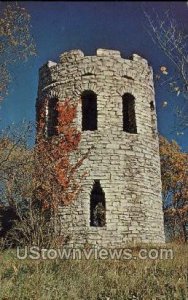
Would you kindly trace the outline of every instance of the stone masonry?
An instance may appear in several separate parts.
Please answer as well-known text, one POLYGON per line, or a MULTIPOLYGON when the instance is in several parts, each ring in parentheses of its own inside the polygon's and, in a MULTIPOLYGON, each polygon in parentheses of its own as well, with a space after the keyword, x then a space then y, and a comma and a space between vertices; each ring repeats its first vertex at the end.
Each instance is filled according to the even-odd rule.
MULTIPOLYGON (((61 101, 66 98, 76 100, 81 98, 84 91, 96 94, 97 108, 97 130, 83 130, 82 125, 83 112, 82 107, 82 101, 79 103, 75 122, 82 135, 79 149, 81 153, 85 153, 93 145, 90 154, 81 167, 78 177, 86 170, 88 174, 82 185, 82 190, 77 199, 71 204, 60 209, 62 221, 62 233, 67 237, 67 246, 80 247, 88 244, 97 247, 125 247, 128 242, 139 243, 165 243, 162 205, 159 148, 156 119, 155 100, 152 69, 146 60, 135 53, 130 59, 123 59, 119 51, 102 49, 98 49, 95 56, 85 56, 81 50, 74 50, 61 54, 58 63, 49 61, 40 69, 39 76, 38 102, 45 95, 51 98, 57 97, 61 101), (105 217, 105 224, 99 226, 91 223, 91 217, 92 201, 96 201, 91 197, 96 181, 100 188, 100 192, 103 198, 103 205, 105 217), (123 130, 123 119, 132 118, 134 114, 136 128, 134 132, 123 130), (130 95, 135 99, 129 112, 123 112, 123 95, 130 95)), ((133 123, 130 119, 129 126, 133 123)), ((46 119, 48 119, 48 109, 46 119)))

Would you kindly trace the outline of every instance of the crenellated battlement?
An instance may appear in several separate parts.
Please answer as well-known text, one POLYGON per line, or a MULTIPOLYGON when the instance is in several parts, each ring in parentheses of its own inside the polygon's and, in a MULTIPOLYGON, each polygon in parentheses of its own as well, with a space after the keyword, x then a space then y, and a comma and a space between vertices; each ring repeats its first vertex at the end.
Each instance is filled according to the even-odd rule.
POLYGON ((72 78, 79 79, 82 77, 82 81, 88 80, 92 81, 90 76, 95 76, 99 80, 103 79, 104 84, 106 79, 111 80, 118 82, 118 85, 125 85, 126 81, 134 80, 134 84, 144 85, 148 85, 149 88, 153 90, 153 73, 152 69, 148 64, 147 60, 137 54, 133 54, 130 58, 122 58, 120 51, 105 49, 97 49, 95 56, 85 56, 81 50, 72 50, 61 54, 58 62, 49 61, 40 68, 39 73, 39 92, 47 89, 52 84, 61 84, 72 78))
POLYGON ((124 58, 121 56, 121 52, 116 50, 104 49, 100 48, 96 50, 96 56, 85 56, 83 52, 84 51, 82 51, 78 49, 72 50, 62 53, 59 57, 59 62, 55 62, 49 61, 43 65, 40 69, 40 71, 43 67, 47 67, 51 68, 51 67, 60 63, 71 62, 78 61, 82 59, 84 59, 84 57, 88 57, 95 58, 93 57, 106 58, 112 58, 110 59, 116 58, 128 60, 136 62, 141 62, 146 65, 148 65, 148 63, 146 59, 141 56, 137 54, 133 54, 132 56, 128 58, 124 58))

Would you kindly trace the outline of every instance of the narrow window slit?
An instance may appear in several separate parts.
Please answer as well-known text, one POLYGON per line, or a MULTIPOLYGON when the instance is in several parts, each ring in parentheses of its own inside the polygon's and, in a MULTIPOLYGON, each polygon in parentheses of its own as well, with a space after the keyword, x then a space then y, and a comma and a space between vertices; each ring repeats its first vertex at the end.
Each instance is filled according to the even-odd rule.
POLYGON ((152 100, 150 103, 150 107, 151 111, 154 111, 155 106, 154 108, 154 102, 152 100))
POLYGON ((123 115, 123 131, 130 133, 136 134, 137 132, 136 120, 135 109, 135 100, 134 96, 128 93, 125 93, 122 97, 122 101, 123 101, 122 105, 123 115))
POLYGON ((57 128, 58 124, 58 114, 57 107, 58 99, 56 98, 50 98, 48 104, 48 124, 47 129, 48 127, 47 133, 48 137, 51 137, 58 134, 57 128))
POLYGON ((152 101, 150 101, 150 108, 151 122, 151 127, 152 133, 155 137, 156 128, 155 123, 155 114, 154 110, 155 110, 154 102, 152 101))
POLYGON ((123 75, 122 77, 130 80, 134 80, 131 76, 123 75))
POLYGON ((95 180, 91 194, 90 199, 90 226, 97 227, 101 227, 105 226, 106 222, 106 209, 105 198, 105 194, 101 187, 100 182, 99 180, 95 180))
POLYGON ((88 130, 92 131, 97 130, 97 96, 94 92, 90 90, 87 90, 83 92, 81 96, 82 104, 82 129, 83 131, 88 130))
POLYGON ((87 76, 91 76, 95 74, 93 74, 88 72, 88 73, 83 74, 82 77, 87 76))

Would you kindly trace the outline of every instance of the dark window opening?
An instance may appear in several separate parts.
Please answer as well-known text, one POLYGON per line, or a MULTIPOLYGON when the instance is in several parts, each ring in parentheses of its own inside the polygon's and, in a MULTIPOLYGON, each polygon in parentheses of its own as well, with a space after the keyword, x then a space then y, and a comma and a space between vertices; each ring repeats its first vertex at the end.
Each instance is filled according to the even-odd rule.
POLYGON ((90 76, 95 75, 89 72, 84 74, 83 73, 82 77, 86 76, 90 76))
POLYGON ((82 104, 82 130, 90 130, 92 131, 97 130, 97 96, 93 91, 89 90, 85 91, 84 91, 81 96, 82 104))
POLYGON ((58 99, 56 98, 51 98, 50 100, 49 98, 48 109, 48 137, 51 137, 58 134, 57 130, 58 122, 58 118, 57 105, 58 99))
POLYGON ((101 187, 100 182, 99 180, 95 180, 91 194, 90 199, 90 226, 98 227, 102 227, 105 226, 106 222, 106 214, 105 199, 105 195, 101 187))
POLYGON ((127 79, 134 80, 131 76, 123 75, 122 77, 127 79))
POLYGON ((151 120, 151 125, 152 133, 155 137, 156 130, 155 121, 155 110, 154 112, 155 108, 154 103, 152 100, 150 103, 151 120))
POLYGON ((125 93, 122 98, 123 102, 123 131, 125 131, 131 133, 137 133, 136 121, 135 110, 135 100, 134 96, 128 93, 125 93))
POLYGON ((154 104, 152 100, 150 103, 150 107, 151 111, 154 111, 154 104))

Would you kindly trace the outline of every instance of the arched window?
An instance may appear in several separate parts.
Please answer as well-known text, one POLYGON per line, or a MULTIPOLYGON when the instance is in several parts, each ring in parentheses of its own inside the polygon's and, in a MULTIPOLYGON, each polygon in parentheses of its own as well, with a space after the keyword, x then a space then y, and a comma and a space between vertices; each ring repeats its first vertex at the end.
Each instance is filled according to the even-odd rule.
POLYGON ((58 100, 57 98, 50 98, 48 104, 48 120, 47 125, 48 123, 47 129, 48 137, 53 137, 51 136, 57 135, 58 116, 58 113, 56 108, 58 100))
POLYGON ((122 104, 123 112, 123 131, 125 131, 131 133, 137 133, 136 121, 135 110, 135 100, 134 96, 129 93, 125 93, 122 97, 123 105, 122 104))
POLYGON ((90 199, 90 226, 101 227, 105 226, 106 222, 106 214, 105 199, 105 195, 101 187, 100 182, 99 180, 95 180, 91 194, 90 199))
POLYGON ((87 90, 83 92, 81 96, 82 104, 82 129, 83 131, 87 130, 91 130, 92 131, 97 130, 97 96, 94 92, 90 90, 87 90))

